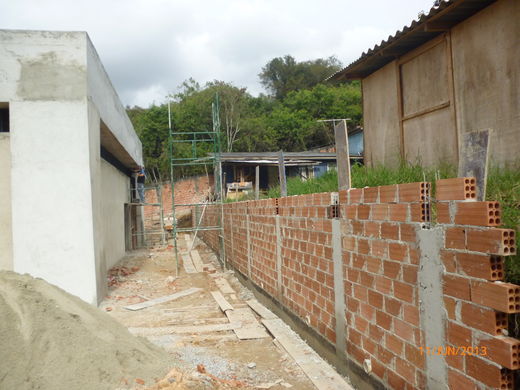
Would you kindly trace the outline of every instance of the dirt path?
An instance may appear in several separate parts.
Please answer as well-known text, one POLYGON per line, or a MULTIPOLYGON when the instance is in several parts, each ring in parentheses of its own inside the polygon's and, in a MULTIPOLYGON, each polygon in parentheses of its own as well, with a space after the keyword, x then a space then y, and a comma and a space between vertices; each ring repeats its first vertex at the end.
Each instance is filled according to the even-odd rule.
POLYGON ((240 340, 232 329, 207 331, 212 325, 225 327, 231 323, 212 296, 211 291, 220 291, 234 309, 249 308, 246 301, 253 298, 252 293, 241 285, 231 272, 222 272, 215 255, 200 241, 195 248, 205 264, 212 263, 217 272, 186 273, 181 265, 178 279, 174 278, 175 266, 172 251, 141 251, 127 257, 110 272, 108 297, 99 306, 136 334, 144 336, 154 343, 163 347, 176 359, 180 370, 194 372, 201 371, 216 377, 224 383, 236 383, 229 388, 244 387, 263 389, 285 389, 310 390, 316 388, 296 363, 269 334, 262 338, 240 340), (135 311, 128 310, 123 307, 194 288, 201 289, 190 295, 135 311), (224 278, 234 291, 217 287, 216 280, 224 278))

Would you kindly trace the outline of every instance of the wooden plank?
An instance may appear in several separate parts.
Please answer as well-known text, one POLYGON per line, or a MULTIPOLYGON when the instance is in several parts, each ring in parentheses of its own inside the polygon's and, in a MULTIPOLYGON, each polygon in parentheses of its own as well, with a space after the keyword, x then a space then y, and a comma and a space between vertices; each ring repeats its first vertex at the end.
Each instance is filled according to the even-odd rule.
POLYGON ((204 265, 203 264, 199 253, 197 250, 193 250, 189 252, 194 266, 198 273, 199 272, 203 272, 204 265))
POLYGON ((300 338, 280 319, 264 319, 262 322, 273 336, 274 336, 302 369, 318 390, 354 390, 352 386, 343 378, 311 348, 300 338))
POLYGON ((198 306, 188 305, 190 306, 185 306, 176 308, 172 308, 162 309, 163 313, 168 313, 185 312, 189 312, 201 310, 204 311, 210 311, 213 309, 217 310, 218 308, 217 306, 213 305, 206 305, 198 306))
POLYGON ((341 120, 334 128, 336 151, 336 155, 338 178, 338 190, 345 190, 351 188, 350 169, 350 159, 349 154, 348 133, 346 120, 341 120))
POLYGON ((224 313, 228 310, 233 310, 233 308, 230 303, 226 300, 220 291, 212 291, 211 294, 221 309, 224 313))
POLYGON ((186 273, 197 273, 197 271, 193 264, 193 263, 190 256, 186 253, 183 253, 182 256, 183 262, 183 266, 186 273))
POLYGON ((250 300, 245 302, 259 315, 263 318, 266 319, 277 319, 278 317, 265 307, 256 300, 250 300))
POLYGON ((176 326, 156 327, 152 328, 142 327, 143 328, 134 327, 128 328, 129 332, 135 335, 144 336, 142 337, 151 336, 172 334, 176 334, 195 333, 193 334, 203 333, 218 332, 239 329, 242 325, 241 323, 233 322, 234 323, 218 324, 201 325, 189 326, 176 326))
POLYGON ((243 323, 241 328, 233 329, 237 337, 242 340, 245 339, 254 339, 270 337, 263 326, 258 322, 252 310, 248 307, 242 309, 228 310, 225 313, 231 323, 236 322, 243 323))
POLYGON ((223 294, 234 294, 235 292, 226 279, 222 277, 215 279, 216 284, 223 294))
POLYGON ((481 201, 485 200, 486 192, 487 173, 488 167, 489 148, 490 130, 484 130, 466 133, 462 134, 459 158, 458 177, 476 177, 477 196, 477 200, 481 201))
POLYGON ((202 290, 201 288, 189 288, 189 289, 178 292, 174 294, 169 295, 157 298, 147 301, 127 306, 123 307, 128 310, 135 311, 150 307, 159 304, 175 300, 179 298, 187 296, 202 290))

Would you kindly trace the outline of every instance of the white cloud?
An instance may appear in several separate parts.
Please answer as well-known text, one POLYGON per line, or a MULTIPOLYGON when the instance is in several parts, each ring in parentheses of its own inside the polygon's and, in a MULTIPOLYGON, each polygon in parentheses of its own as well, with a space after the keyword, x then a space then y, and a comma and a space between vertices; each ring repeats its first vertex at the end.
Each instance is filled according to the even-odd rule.
POLYGON ((335 55, 345 64, 352 62, 368 49, 411 22, 421 10, 428 11, 434 0, 404 0, 393 2, 382 0, 324 0, 320 1, 276 0, 223 0, 219 1, 201 0, 47 0, 43 2, 36 0, 4 1, 0 18, 0 27, 15 29, 80 30, 88 32, 112 81, 125 105, 147 105, 162 102, 167 93, 176 89, 186 78, 193 77, 202 84, 215 79, 229 81, 256 94, 262 91, 258 78, 261 67, 274 57, 290 54, 300 60, 304 60, 335 55))

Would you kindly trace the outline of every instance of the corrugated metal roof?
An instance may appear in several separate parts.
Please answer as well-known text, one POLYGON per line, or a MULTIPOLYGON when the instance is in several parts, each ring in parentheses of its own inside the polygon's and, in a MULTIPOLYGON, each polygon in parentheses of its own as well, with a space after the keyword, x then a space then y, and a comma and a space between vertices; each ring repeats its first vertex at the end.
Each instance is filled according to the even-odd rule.
POLYGON ((395 59, 420 46, 426 42, 447 31, 452 27, 473 15, 498 0, 445 0, 440 2, 439 7, 432 7, 429 12, 394 34, 373 48, 362 54, 360 58, 341 70, 332 75, 327 79, 337 81, 364 78, 395 59))

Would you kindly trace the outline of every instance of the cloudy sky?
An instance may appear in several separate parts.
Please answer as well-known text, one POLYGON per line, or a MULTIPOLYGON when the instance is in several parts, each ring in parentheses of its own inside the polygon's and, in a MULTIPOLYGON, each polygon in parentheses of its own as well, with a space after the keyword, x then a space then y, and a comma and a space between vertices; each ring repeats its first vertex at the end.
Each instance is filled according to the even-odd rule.
POLYGON ((263 91, 258 78, 261 67, 274 57, 290 54, 300 61, 335 55, 345 65, 355 60, 366 50, 411 22, 421 10, 428 12, 433 0, 216 0, 0 0, 0 28, 13 29, 76 30, 88 32, 115 87, 125 105, 147 107, 153 103, 160 104, 169 92, 174 92, 184 79, 192 77, 201 83, 217 79, 231 82, 238 86, 247 87, 249 92, 255 95, 263 91))

